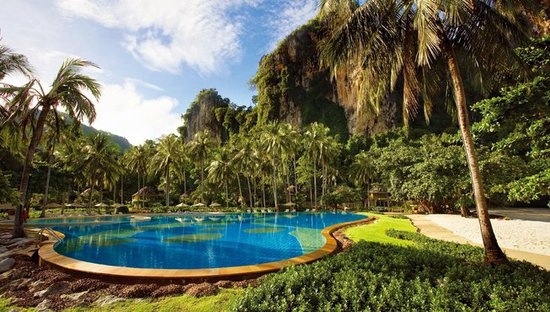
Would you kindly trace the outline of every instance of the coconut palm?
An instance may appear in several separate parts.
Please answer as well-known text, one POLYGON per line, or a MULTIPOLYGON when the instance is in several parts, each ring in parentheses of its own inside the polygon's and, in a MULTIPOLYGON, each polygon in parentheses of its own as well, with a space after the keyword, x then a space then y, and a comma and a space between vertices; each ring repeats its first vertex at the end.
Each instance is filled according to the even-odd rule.
MULTIPOLYGON (((366 194, 368 197, 370 190, 370 182, 374 175, 374 167, 373 160, 370 155, 363 151, 356 155, 353 162, 350 167, 349 175, 357 186, 362 186, 366 187, 366 194)), ((367 198, 367 207, 370 207, 370 202, 367 198)))
MULTIPOLYGON (((18 123, 22 118, 24 111, 15 107, 8 105, 13 94, 14 90, 12 86, 4 83, 0 83, 2 90, 0 90, 0 146, 7 147, 11 151, 18 152, 22 144, 21 135, 13 135, 19 134, 23 131, 18 123)), ((20 54, 15 53, 6 46, 0 45, 0 82, 7 76, 14 73, 20 73, 30 77, 32 73, 32 69, 26 57, 20 54)))
POLYGON ((230 207, 229 206, 229 202, 228 181, 232 173, 231 158, 227 147, 221 147, 214 153, 214 157, 212 161, 208 167, 208 180, 214 183, 223 183, 224 187, 226 203, 226 208, 230 207))
POLYGON ((264 126, 260 135, 262 148, 270 160, 272 168, 272 183, 274 203, 275 210, 279 208, 277 190, 278 186, 277 184, 279 177, 279 168, 283 162, 285 153, 287 152, 289 145, 288 139, 285 135, 280 124, 271 123, 264 126))
POLYGON ((257 149, 255 145, 255 141, 250 137, 242 135, 239 135, 236 140, 236 144, 235 144, 237 151, 233 157, 231 161, 237 169, 235 170, 242 172, 246 179, 247 183, 249 202, 249 207, 254 207, 254 202, 252 193, 251 180, 254 179, 255 166, 257 162, 258 153, 257 149))
POLYGON ((333 33, 322 50, 322 61, 331 67, 334 72, 341 66, 352 63, 363 65, 363 81, 361 85, 367 102, 376 105, 395 84, 400 74, 403 78, 403 102, 405 123, 419 111, 419 93, 423 97, 426 111, 431 107, 428 78, 438 62, 445 66, 450 77, 461 132, 469 166, 485 251, 485 261, 492 264, 506 263, 507 259, 498 244, 490 223, 482 181, 470 129, 465 92, 456 51, 464 51, 465 57, 462 61, 470 63, 481 72, 516 63, 517 59, 513 52, 513 46, 524 34, 525 20, 521 14, 535 10, 535 1, 519 0, 512 3, 489 0, 459 0, 449 1, 427 0, 369 0, 357 9, 349 19, 333 33))
POLYGON ((80 73, 81 69, 88 66, 97 67, 93 63, 79 59, 68 59, 61 66, 48 92, 37 79, 33 79, 21 87, 15 87, 3 88, 0 92, 4 93, 9 92, 14 94, 7 106, 26 112, 25 120, 22 124, 23 129, 28 124, 34 125, 26 154, 19 189, 21 202, 16 211, 13 236, 18 237, 24 236, 23 225, 24 220, 23 213, 26 202, 30 171, 36 148, 40 142, 46 120, 51 113, 57 116, 57 108, 61 106, 73 121, 77 123, 86 118, 91 123, 95 118, 95 109, 94 104, 88 96, 88 92, 97 100, 100 96, 100 86, 97 81, 80 73))
POLYGON ((128 168, 132 171, 137 173, 138 177, 137 182, 137 191, 138 191, 145 186, 145 177, 147 170, 147 165, 151 156, 151 154, 144 144, 137 146, 133 146, 125 153, 123 161, 128 168), (143 180, 142 184, 139 183, 143 180))
POLYGON ((110 137, 102 132, 100 132, 95 135, 84 139, 82 148, 80 149, 81 153, 79 164, 77 170, 84 173, 88 180, 90 189, 88 201, 88 213, 91 208, 94 189, 96 185, 100 188, 100 193, 102 193, 105 182, 109 180, 115 180, 114 176, 117 176, 122 173, 123 169, 119 163, 117 157, 117 149, 110 137))
POLYGON ((8 75, 15 73, 21 73, 25 75, 30 76, 32 72, 32 69, 29 63, 27 58, 21 54, 15 53, 9 48, 3 45, 0 45, 0 82, 8 75))
POLYGON ((163 170, 165 177, 165 191, 166 201, 164 205, 169 206, 170 202, 170 183, 171 181, 170 170, 175 166, 181 150, 180 145, 182 144, 178 137, 173 134, 169 134, 171 135, 164 136, 160 139, 156 147, 156 152, 152 158, 150 165, 154 172, 157 173, 163 170))
MULTIPOLYGON (((215 146, 215 140, 207 129, 203 131, 200 131, 195 134, 193 139, 189 145, 189 155, 194 162, 200 164, 200 184, 203 184, 204 180, 204 173, 210 150, 215 146)), ((201 195, 201 200, 204 201, 202 194, 201 195)))
MULTIPOLYGON (((317 172, 319 164, 329 148, 328 139, 330 129, 319 123, 316 122, 309 125, 306 128, 303 136, 305 152, 309 160, 311 161, 313 170, 313 199, 314 207, 317 207, 317 182, 318 172, 317 172)), ((323 169, 324 172, 324 166, 323 169)))

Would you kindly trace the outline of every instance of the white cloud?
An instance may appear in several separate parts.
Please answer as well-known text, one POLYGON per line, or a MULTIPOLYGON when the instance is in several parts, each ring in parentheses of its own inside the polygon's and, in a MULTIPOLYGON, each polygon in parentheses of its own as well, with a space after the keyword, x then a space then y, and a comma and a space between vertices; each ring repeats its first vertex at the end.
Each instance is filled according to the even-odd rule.
POLYGON ((300 26, 304 24, 317 14, 319 7, 319 0, 282 0, 277 6, 277 10, 273 18, 269 21, 269 25, 272 29, 271 33, 272 35, 272 40, 270 44, 270 50, 276 47, 277 43, 283 39, 300 26))
POLYGON ((175 73, 179 73, 183 64, 191 67, 201 73, 208 74, 219 72, 227 63, 238 60, 242 53, 240 39, 243 26, 239 19, 232 16, 238 8, 249 6, 256 6, 263 0, 165 0, 161 1, 139 0, 57 0, 57 5, 66 16, 89 19, 110 28, 120 29, 124 32, 125 40, 121 43, 134 57, 147 67, 153 70, 175 73))
POLYGON ((96 128, 122 136, 128 139, 132 145, 137 145, 142 143, 147 139, 155 139, 168 133, 176 133, 176 128, 181 125, 180 114, 175 111, 178 101, 174 98, 166 96, 151 99, 147 99, 137 91, 135 80, 127 79, 122 85, 114 84, 108 84, 103 86, 101 100, 96 106, 97 117, 92 126, 96 128))

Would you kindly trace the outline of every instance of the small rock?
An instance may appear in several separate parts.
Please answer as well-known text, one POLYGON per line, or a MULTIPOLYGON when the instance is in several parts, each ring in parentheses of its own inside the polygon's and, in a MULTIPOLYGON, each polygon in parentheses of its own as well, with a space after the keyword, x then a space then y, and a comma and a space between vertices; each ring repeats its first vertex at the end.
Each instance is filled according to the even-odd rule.
POLYGON ((4 246, 0 246, 0 254, 4 253, 5 252, 9 250, 4 246))
POLYGON ((16 261, 12 258, 5 258, 7 259, 0 260, 0 273, 3 273, 8 271, 15 265, 16 261))
POLYGON ((107 306, 117 302, 123 301, 125 299, 110 295, 106 295, 106 296, 101 297, 94 302, 97 305, 101 307, 107 306))
POLYGON ((70 294, 65 294, 60 296, 61 299, 66 299, 74 301, 80 300, 79 299, 90 291, 87 290, 82 292, 70 294))
POLYGON ((50 301, 49 299, 45 299, 36 306, 35 311, 39 312, 43 312, 50 311, 49 307, 50 305, 50 301))
POLYGON ((47 283, 42 280, 38 280, 33 282, 29 285, 29 290, 34 293, 35 292, 39 289, 43 288, 43 286, 47 283))
POLYGON ((61 293, 66 291, 70 285, 69 283, 65 281, 60 281, 62 282, 57 282, 51 285, 51 286, 44 290, 34 293, 34 297, 45 297, 53 295, 57 295, 61 293))

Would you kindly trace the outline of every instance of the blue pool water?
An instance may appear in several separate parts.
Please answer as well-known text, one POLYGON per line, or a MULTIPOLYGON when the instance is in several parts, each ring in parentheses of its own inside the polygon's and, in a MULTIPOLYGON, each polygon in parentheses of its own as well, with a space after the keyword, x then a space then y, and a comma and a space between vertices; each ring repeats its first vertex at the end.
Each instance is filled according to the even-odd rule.
POLYGON ((339 223, 363 219, 367 216, 337 212, 321 213, 237 214, 182 214, 166 216, 109 217, 38 220, 31 223, 32 226, 47 226, 63 233, 67 236, 55 245, 55 250, 59 253, 79 260, 108 265, 142 268, 187 269, 226 267, 257 264, 282 260, 309 253, 320 248, 326 243, 320 231, 324 228, 339 223))

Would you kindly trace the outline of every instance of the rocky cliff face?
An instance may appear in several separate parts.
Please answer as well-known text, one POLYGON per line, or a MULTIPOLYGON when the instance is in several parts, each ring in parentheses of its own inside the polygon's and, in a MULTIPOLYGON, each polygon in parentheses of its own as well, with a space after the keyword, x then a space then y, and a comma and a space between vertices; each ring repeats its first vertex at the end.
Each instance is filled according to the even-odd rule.
POLYGON ((218 140, 222 139, 224 129, 220 122, 216 119, 216 109, 221 108, 227 108, 229 104, 229 100, 221 97, 215 89, 205 89, 200 92, 187 111, 182 117, 184 122, 184 126, 178 129, 181 135, 186 138, 186 141, 191 141, 196 133, 203 130, 209 130, 218 140))
POLYGON ((260 63, 258 72, 252 81, 258 89, 258 119, 260 123, 276 119, 300 126, 316 121, 322 122, 344 138, 349 134, 371 134, 386 130, 395 126, 397 114, 395 102, 390 99, 381 105, 380 111, 375 114, 357 106, 357 97, 353 92, 353 85, 358 79, 355 68, 350 68, 340 71, 333 80, 328 69, 319 67, 319 46, 322 39, 327 33, 330 23, 318 17, 295 31, 281 42, 275 51, 263 57, 260 63))

